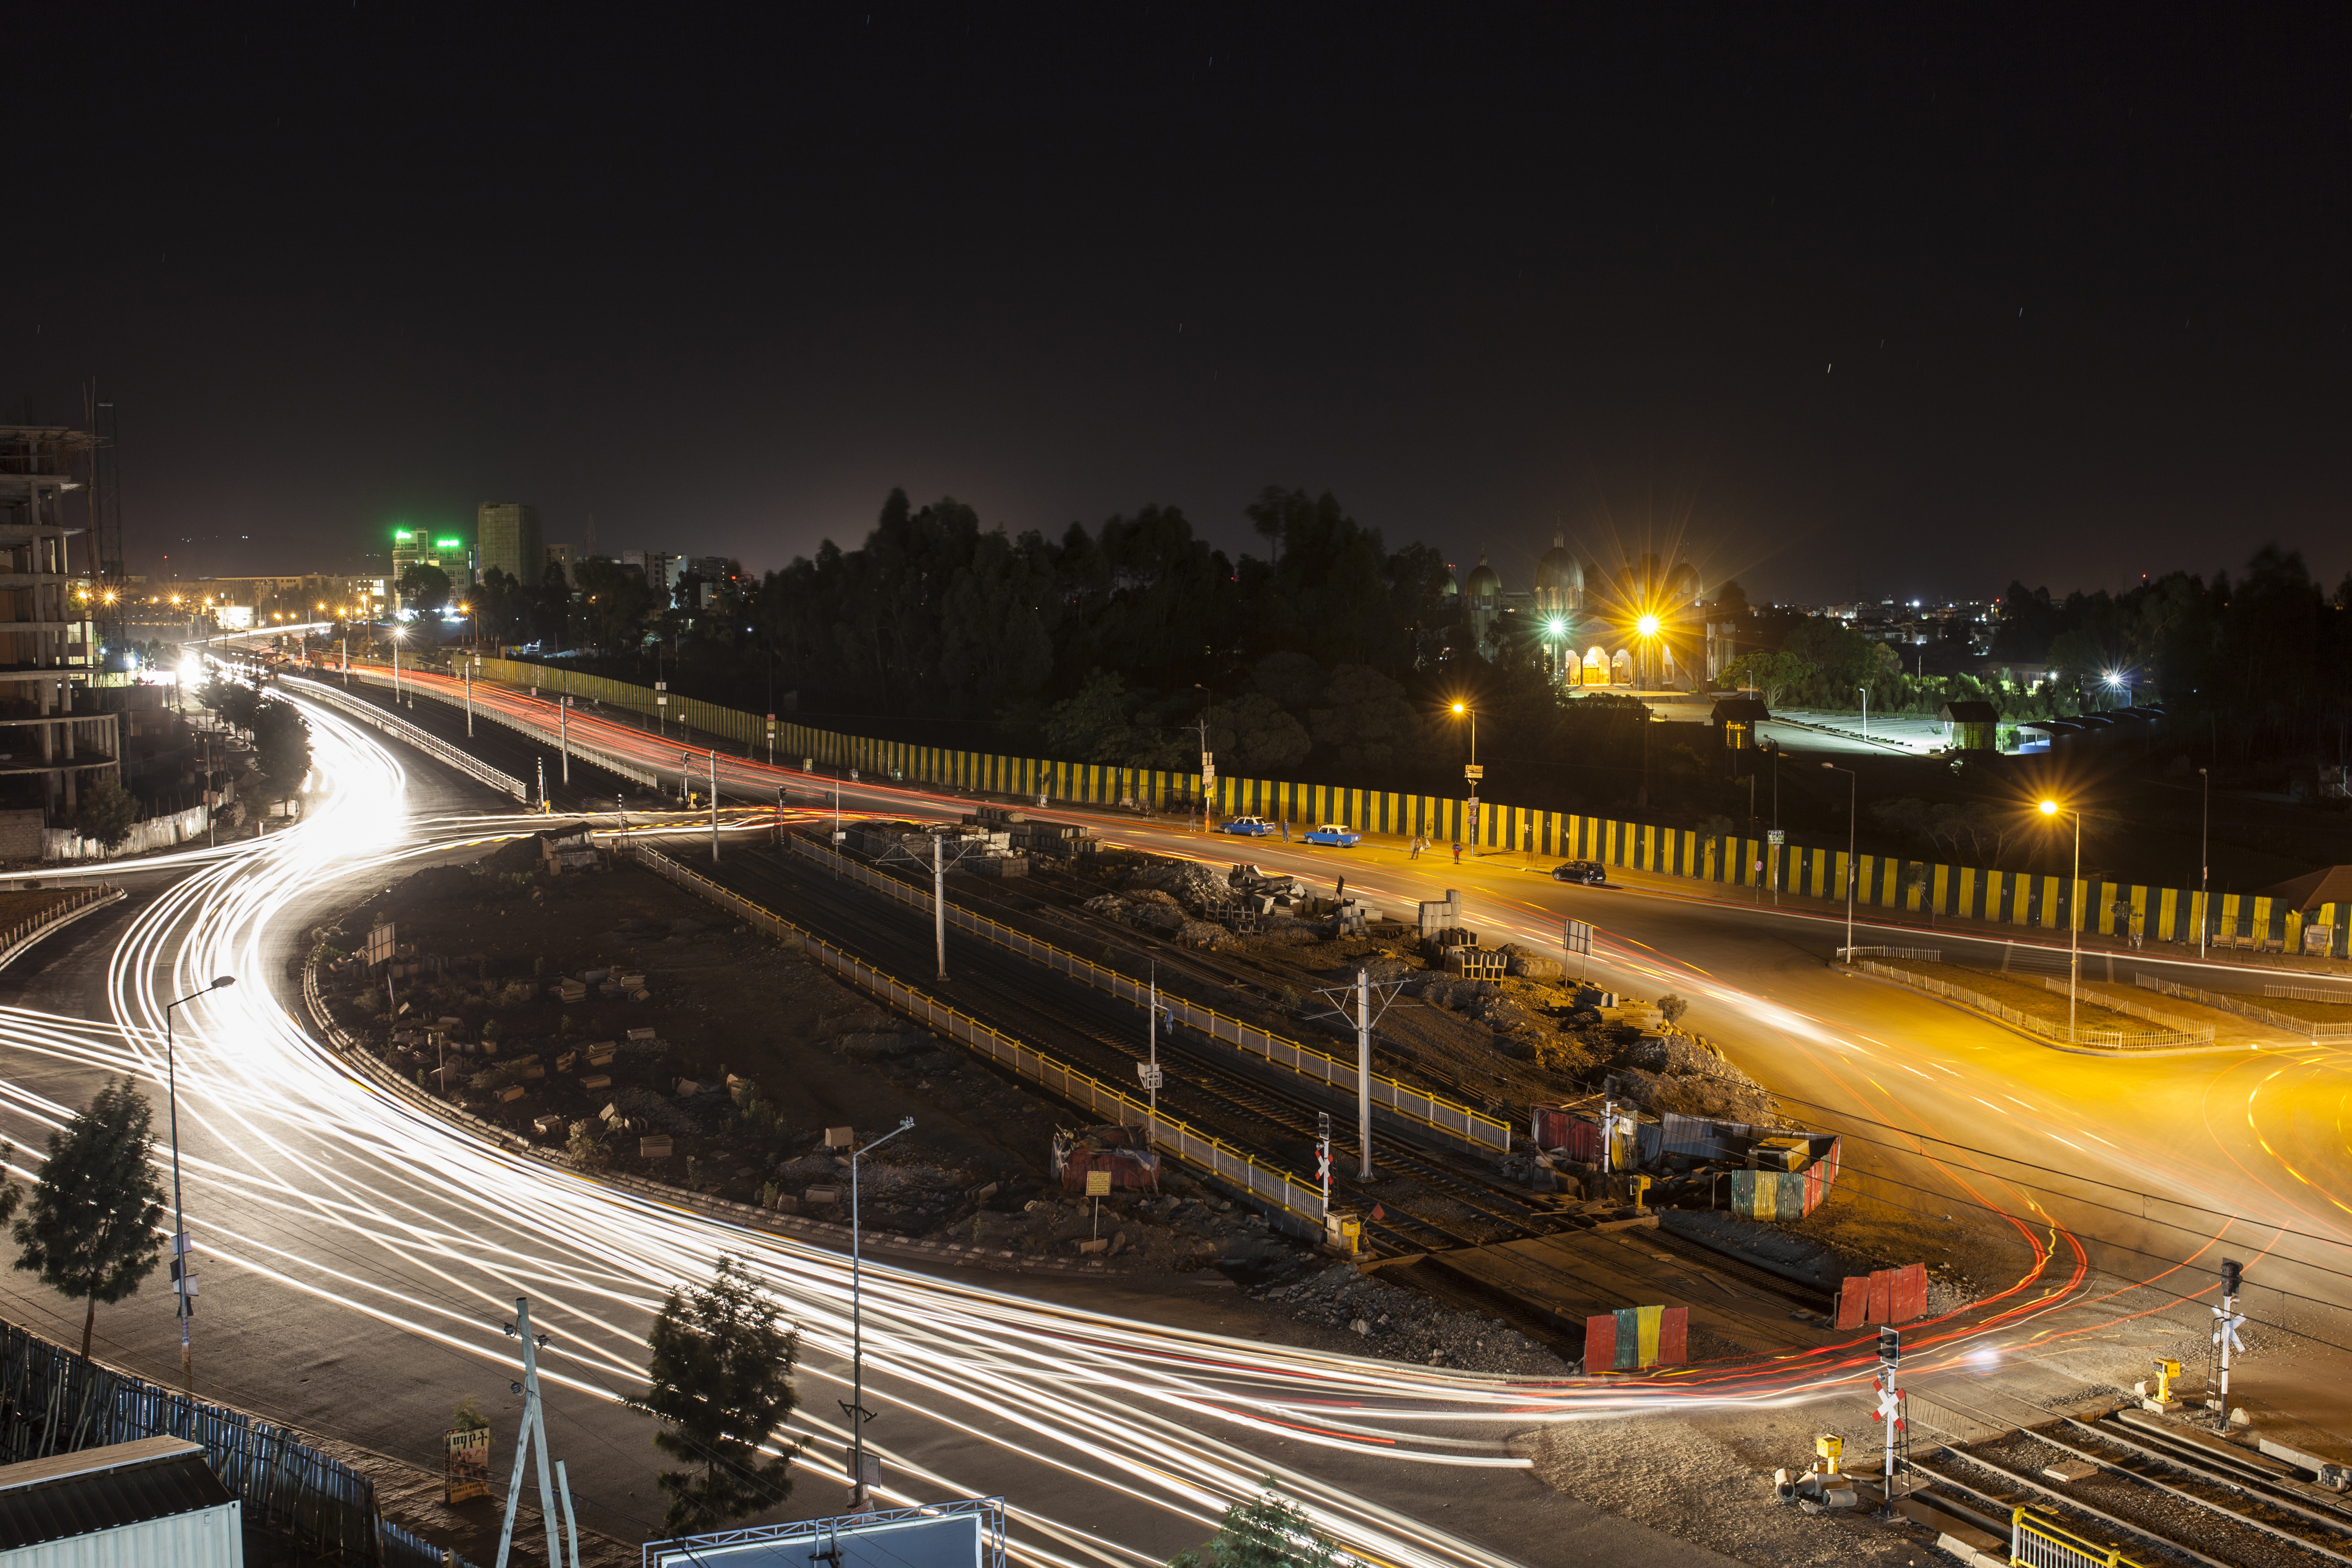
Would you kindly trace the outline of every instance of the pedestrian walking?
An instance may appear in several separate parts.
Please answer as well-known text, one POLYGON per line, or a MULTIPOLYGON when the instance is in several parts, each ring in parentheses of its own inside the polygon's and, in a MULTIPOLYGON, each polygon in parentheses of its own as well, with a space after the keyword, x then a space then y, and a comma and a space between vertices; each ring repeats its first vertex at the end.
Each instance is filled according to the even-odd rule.
POLYGON ((1281 831, 1282 840, 1286 846, 1290 841, 1289 823, 1286 815, 1281 823, 1281 831))
POLYGON ((1459 841, 1455 841, 1452 846, 1454 863, 1459 866, 1465 846, 1459 841))

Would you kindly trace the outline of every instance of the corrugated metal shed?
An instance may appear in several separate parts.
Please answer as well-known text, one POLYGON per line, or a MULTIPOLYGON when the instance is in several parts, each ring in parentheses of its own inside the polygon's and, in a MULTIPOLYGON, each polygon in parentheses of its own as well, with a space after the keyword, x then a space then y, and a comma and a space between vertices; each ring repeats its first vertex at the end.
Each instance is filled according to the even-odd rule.
POLYGON ((81 1568, 167 1563, 201 1568, 242 1563, 240 1506, 207 1464, 202 1446, 180 1437, 159 1436, 39 1458, 0 1468, 0 1563, 9 1568, 81 1568))

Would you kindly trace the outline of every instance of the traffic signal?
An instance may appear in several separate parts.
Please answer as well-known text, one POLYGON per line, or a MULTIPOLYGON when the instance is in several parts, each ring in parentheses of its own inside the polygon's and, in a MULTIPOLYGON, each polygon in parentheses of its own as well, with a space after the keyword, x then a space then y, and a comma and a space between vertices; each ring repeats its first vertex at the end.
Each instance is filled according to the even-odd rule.
POLYGON ((1892 1326, 1881 1326, 1878 1334, 1878 1351, 1881 1361, 1890 1366, 1896 1364, 1900 1359, 1901 1341, 1899 1331, 1892 1326))
POLYGON ((2242 1281, 2242 1265, 2239 1260, 2225 1258, 2221 1262, 2222 1277, 2221 1293, 2225 1299, 2237 1297, 2241 1292, 2242 1281))

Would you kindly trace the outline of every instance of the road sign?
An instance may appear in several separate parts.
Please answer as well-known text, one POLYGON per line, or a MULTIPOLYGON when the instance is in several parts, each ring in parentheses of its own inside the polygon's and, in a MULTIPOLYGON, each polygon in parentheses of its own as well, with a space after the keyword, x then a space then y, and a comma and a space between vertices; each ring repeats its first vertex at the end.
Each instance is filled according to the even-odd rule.
POLYGON ((1590 955, 1594 928, 1590 922, 1571 920, 1564 922, 1564 934, 1563 944, 1565 951, 1590 955))
POLYGON ((1139 1085, 1149 1090, 1156 1092, 1164 1084, 1164 1069, 1155 1063, 1142 1062, 1135 1064, 1139 1085))
POLYGON ((390 962, 393 956, 394 945, 394 922, 385 921, 372 928, 368 934, 365 950, 365 962, 369 966, 390 962))
POLYGON ((451 1504, 489 1496, 488 1473, 492 1436, 488 1426, 478 1428, 452 1430, 445 1433, 445 1502, 451 1504))
POLYGON ((1086 1173, 1086 1195, 1092 1197, 1109 1195, 1111 1192, 1111 1173, 1108 1171, 1090 1171, 1086 1173))
POLYGON ((1465 773, 1467 780, 1475 781, 1483 780, 1483 765, 1477 764, 1465 764, 1465 773))
POLYGON ((1780 847, 1786 844, 1786 835, 1785 830, 1777 828, 1768 830, 1768 843, 1773 847, 1780 847))

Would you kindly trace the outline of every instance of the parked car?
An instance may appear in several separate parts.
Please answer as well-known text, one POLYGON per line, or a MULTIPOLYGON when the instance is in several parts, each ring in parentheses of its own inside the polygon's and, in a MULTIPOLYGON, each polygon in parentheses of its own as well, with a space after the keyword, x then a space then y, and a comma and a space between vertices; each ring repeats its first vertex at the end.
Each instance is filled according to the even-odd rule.
POLYGON ((1555 881, 1577 883, 1596 886, 1603 885, 1606 880, 1605 869, 1600 862, 1589 860, 1579 860, 1561 864, 1554 868, 1550 876, 1555 881))
POLYGON ((1255 837, 1272 836, 1279 831, 1276 825, 1258 816, 1239 816, 1228 820, 1220 826, 1219 831, 1230 834, 1255 837))
POLYGON ((1308 831, 1302 837, 1306 844, 1344 847, 1351 847, 1360 842, 1361 837, 1360 833, 1344 824, 1325 824, 1308 831))

